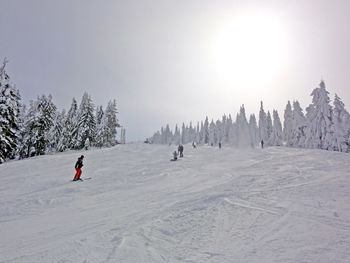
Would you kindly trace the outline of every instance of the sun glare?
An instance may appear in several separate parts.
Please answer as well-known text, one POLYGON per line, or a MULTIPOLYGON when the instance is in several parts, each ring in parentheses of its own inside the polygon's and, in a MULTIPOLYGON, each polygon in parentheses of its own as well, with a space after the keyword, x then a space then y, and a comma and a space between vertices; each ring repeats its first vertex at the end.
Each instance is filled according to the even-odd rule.
POLYGON ((285 60, 286 54, 286 44, 285 32, 282 25, 275 19, 269 16, 257 15, 244 15, 246 16, 237 17, 230 23, 223 27, 216 40, 214 47, 214 54, 215 66, 221 78, 229 84, 241 87, 258 87, 259 84, 264 84, 275 77, 285 60))

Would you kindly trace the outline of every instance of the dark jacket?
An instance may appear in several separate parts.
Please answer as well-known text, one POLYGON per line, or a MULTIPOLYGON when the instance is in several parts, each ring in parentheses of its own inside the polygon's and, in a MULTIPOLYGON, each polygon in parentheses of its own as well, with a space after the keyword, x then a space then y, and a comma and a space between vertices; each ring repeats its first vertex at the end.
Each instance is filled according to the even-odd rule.
POLYGON ((75 165, 75 168, 82 168, 83 166, 83 160, 80 158, 78 158, 78 160, 75 165))

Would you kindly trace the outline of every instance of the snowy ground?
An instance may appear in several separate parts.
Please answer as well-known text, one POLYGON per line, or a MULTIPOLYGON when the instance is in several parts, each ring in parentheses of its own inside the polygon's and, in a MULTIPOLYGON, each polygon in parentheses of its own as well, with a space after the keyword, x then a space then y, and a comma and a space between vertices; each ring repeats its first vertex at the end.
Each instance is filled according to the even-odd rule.
POLYGON ((203 147, 192 149, 186 145, 183 159, 176 162, 169 162, 174 146, 131 144, 107 149, 84 151, 85 158, 82 177, 93 177, 83 182, 70 182, 74 174, 74 163, 81 152, 72 152, 5 163, 0 168, 0 262, 203 262, 260 262, 350 262, 350 155, 334 152, 285 148, 272 148, 240 151, 235 149, 203 147))

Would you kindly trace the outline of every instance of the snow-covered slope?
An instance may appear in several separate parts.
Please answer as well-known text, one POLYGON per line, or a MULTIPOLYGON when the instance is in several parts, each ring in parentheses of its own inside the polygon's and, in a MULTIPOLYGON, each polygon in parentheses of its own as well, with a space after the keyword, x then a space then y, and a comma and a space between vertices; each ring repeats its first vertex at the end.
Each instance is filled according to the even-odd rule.
POLYGON ((82 178, 93 177, 83 182, 70 182, 74 174, 74 164, 81 152, 72 152, 38 157, 20 161, 9 162, 0 166, 0 262, 205 262, 350 262, 350 155, 336 152, 287 148, 273 148, 250 150, 204 147, 193 149, 186 145, 183 159, 170 163, 171 153, 176 147, 141 144, 129 144, 106 149, 83 152, 85 156, 82 178))

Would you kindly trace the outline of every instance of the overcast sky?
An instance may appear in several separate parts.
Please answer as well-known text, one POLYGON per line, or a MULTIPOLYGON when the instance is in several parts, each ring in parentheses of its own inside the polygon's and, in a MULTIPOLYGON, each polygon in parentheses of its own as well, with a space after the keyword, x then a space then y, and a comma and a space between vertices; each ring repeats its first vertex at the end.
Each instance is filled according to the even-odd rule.
POLYGON ((59 109, 68 109, 74 96, 79 104, 84 91, 90 94, 95 105, 106 106, 108 101, 115 98, 118 106, 120 123, 127 129, 127 141, 142 139, 150 136, 163 125, 169 123, 172 127, 177 123, 203 120, 206 115, 215 120, 225 113, 235 116, 241 104, 245 105, 247 114, 258 113, 261 99, 266 110, 278 109, 281 118, 287 101, 298 99, 304 109, 311 101, 310 94, 323 77, 332 100, 335 92, 340 96, 349 111, 350 97, 349 77, 350 73, 350 1, 332 0, 256 1, 220 0, 211 1, 201 0, 168 1, 164 0, 145 1, 89 0, 0 0, 0 59, 7 57, 9 61, 7 70, 20 92, 25 103, 42 94, 51 94, 59 109))

